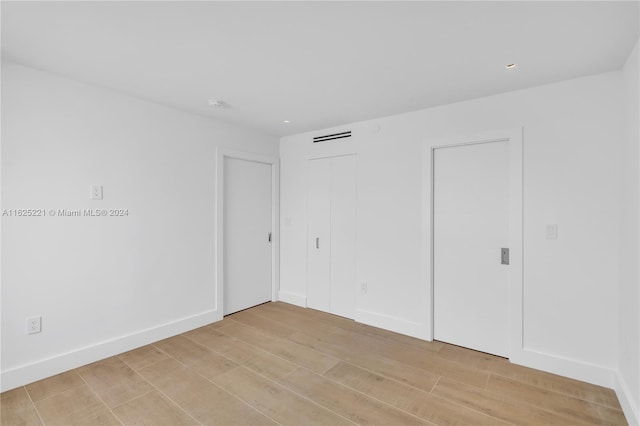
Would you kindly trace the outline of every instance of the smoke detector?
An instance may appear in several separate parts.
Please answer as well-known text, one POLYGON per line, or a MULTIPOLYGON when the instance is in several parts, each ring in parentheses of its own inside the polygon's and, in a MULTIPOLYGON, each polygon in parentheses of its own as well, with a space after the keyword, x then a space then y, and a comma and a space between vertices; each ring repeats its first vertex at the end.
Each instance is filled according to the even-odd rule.
POLYGON ((209 99, 208 101, 208 105, 215 108, 221 108, 224 106, 224 102, 219 100, 213 99, 209 99))

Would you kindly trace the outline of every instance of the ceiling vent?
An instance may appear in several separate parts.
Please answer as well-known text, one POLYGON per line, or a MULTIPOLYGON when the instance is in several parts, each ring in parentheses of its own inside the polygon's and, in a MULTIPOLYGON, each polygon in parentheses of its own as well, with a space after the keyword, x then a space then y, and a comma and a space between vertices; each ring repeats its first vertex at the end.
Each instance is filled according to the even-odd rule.
POLYGON ((351 137, 351 131, 348 131, 344 132, 332 134, 322 136, 314 137, 313 139, 313 143, 324 142, 343 138, 347 138, 351 137))

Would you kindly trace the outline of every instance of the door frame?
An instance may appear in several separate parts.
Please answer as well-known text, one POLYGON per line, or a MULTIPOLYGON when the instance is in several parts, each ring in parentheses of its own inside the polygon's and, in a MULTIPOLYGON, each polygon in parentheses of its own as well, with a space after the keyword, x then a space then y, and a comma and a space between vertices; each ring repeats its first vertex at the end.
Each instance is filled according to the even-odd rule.
POLYGON ((509 235, 510 261, 508 277, 508 297, 509 303, 508 312, 508 356, 512 361, 519 358, 523 351, 523 127, 481 132, 471 134, 452 136, 428 142, 425 146, 423 164, 425 188, 423 199, 424 220, 423 224, 424 248, 427 255, 425 273, 428 287, 427 296, 430 309, 426 319, 426 332, 429 341, 434 338, 434 252, 435 248, 433 239, 434 227, 434 180, 435 150, 437 149, 505 141, 509 142, 509 235))
POLYGON ((229 158, 271 165, 271 225, 272 233, 271 256, 271 301, 277 301, 277 293, 279 285, 279 187, 279 161, 278 157, 227 149, 218 147, 216 151, 216 182, 215 205, 215 280, 216 296, 215 307, 217 320, 222 320, 224 313, 224 198, 225 159, 229 158))

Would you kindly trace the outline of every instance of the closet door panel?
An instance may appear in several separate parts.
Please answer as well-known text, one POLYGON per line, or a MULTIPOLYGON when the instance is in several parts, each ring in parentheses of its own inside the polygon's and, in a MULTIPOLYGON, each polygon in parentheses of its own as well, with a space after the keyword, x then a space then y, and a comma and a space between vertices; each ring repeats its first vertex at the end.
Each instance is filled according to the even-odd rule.
POLYGON ((331 313, 353 319, 356 303, 356 158, 355 154, 346 156, 331 158, 332 167, 331 172, 331 264, 330 271, 331 293, 331 313))
POLYGON ((308 161, 309 180, 308 219, 308 268, 307 301, 308 307, 331 313, 331 182, 331 159, 319 159, 308 161))

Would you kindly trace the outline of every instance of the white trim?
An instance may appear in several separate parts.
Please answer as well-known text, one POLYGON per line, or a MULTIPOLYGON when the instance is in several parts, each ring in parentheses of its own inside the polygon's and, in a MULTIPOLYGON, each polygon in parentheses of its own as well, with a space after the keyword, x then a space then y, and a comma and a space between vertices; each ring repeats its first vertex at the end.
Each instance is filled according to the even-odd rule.
POLYGON ((510 255, 509 278, 509 357, 517 357, 523 351, 523 331, 522 327, 523 307, 523 237, 523 131, 521 127, 449 137, 434 141, 429 141, 425 145, 423 164, 425 188, 423 195, 423 206, 426 218, 423 222, 423 247, 427 254, 423 264, 424 276, 428 284, 427 303, 431 310, 426 319, 427 340, 432 340, 434 334, 433 259, 434 250, 433 243, 433 174, 434 150, 441 148, 504 141, 509 141, 509 190, 510 194, 509 221, 509 239, 510 255))
POLYGON ((279 275, 279 159, 275 157, 217 147, 216 153, 216 163, 215 226, 216 247, 215 252, 215 266, 216 272, 215 277, 216 299, 215 308, 219 315, 218 320, 222 319, 223 315, 224 291, 224 247, 223 243, 224 239, 224 158, 231 158, 271 165, 271 184, 272 192, 271 207, 272 251, 271 255, 272 263, 271 271, 272 293, 272 301, 278 301, 279 275))
POLYGON ((279 300, 283 302, 291 304, 302 307, 307 308, 307 298, 305 294, 301 294, 280 290, 279 293, 279 300))
POLYGON ((430 340, 425 335, 425 329, 423 324, 417 322, 409 321, 405 319, 362 309, 356 309, 354 320, 358 322, 387 330, 417 338, 430 340))
POLYGON ((630 426, 640 426, 640 408, 633 399, 633 396, 626 382, 620 373, 616 371, 615 376, 615 384, 614 388, 624 413, 627 421, 630 426))
POLYGON ((307 159, 308 160, 316 160, 334 158, 348 156, 354 155, 358 155, 358 152, 354 151, 348 151, 348 152, 337 154, 310 154, 307 159))
POLYGON ((138 348, 145 345, 201 327, 214 322, 218 319, 218 314, 214 309, 194 315, 118 337, 80 348, 28 364, 22 365, 2 372, 0 379, 1 386, 0 391, 4 392, 72 369, 138 348))
POLYGON ((525 348, 521 351, 515 354, 510 360, 512 363, 564 376, 570 378, 610 388, 613 388, 615 371, 609 368, 602 366, 588 363, 575 359, 525 348))

